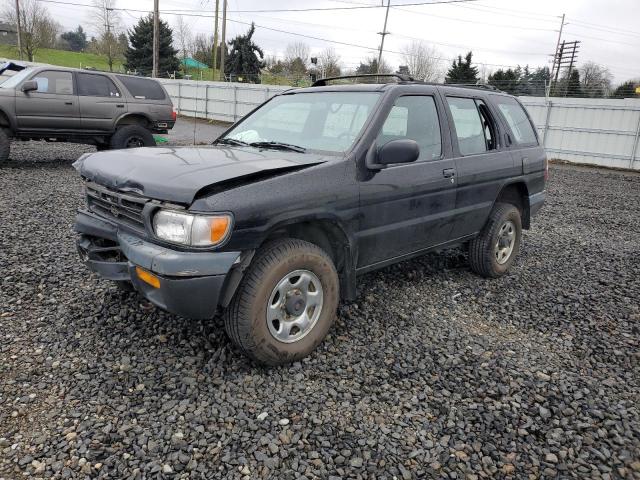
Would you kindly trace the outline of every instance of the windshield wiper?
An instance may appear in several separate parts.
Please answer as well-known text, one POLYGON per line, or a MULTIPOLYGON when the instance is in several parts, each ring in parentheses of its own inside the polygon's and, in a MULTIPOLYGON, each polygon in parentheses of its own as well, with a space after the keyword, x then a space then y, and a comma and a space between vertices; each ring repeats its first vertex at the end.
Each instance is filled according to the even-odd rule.
POLYGON ((220 138, 213 142, 213 144, 223 144, 239 146, 245 146, 250 145, 246 142, 243 142, 243 141, 231 138, 220 138))
POLYGON ((248 145, 259 148, 269 148, 281 150, 286 150, 293 151, 303 153, 307 150, 303 147, 291 144, 273 141, 260 141, 258 142, 253 142, 248 145))

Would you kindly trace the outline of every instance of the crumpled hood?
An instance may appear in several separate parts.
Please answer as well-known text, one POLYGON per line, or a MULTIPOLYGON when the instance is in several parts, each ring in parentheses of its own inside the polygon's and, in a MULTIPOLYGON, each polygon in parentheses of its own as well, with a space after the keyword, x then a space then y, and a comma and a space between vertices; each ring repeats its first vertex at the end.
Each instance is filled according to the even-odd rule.
POLYGON ((113 189, 138 193, 150 198, 185 204, 191 204, 200 190, 225 182, 232 181, 235 186, 245 176, 248 184, 266 174, 297 169, 325 162, 330 158, 316 154, 257 149, 249 147, 208 146, 204 147, 152 147, 100 152, 82 155, 73 165, 84 178, 113 189))

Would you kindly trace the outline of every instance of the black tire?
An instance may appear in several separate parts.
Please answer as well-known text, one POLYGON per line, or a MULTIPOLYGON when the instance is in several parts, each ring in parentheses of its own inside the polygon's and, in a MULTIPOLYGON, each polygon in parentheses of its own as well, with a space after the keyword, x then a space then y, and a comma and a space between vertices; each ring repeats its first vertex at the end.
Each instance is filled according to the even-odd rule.
POLYGON ((10 146, 11 142, 9 137, 6 132, 6 131, 0 128, 0 163, 4 163, 9 159, 10 151, 10 146))
POLYGON ((126 125, 119 128, 111 138, 110 143, 110 148, 115 149, 120 149, 142 147, 148 147, 155 146, 156 143, 150 131, 139 125, 126 125))
POLYGON ((469 260, 472 271, 484 277, 491 278, 496 278, 505 274, 513 263, 519 251, 522 232, 521 216, 519 210, 514 205, 506 203, 496 203, 484 227, 478 236, 469 243, 469 260), (514 234, 513 245, 509 254, 505 257, 508 247, 504 248, 505 244, 500 244, 504 247, 498 253, 497 248, 500 237, 509 244, 508 235, 511 228, 514 234))
MULTIPOLYGON (((229 306, 223 314, 226 331, 233 342, 248 356, 261 363, 269 365, 280 365, 298 360, 308 355, 322 342, 334 321, 339 297, 339 284, 338 275, 331 259, 322 249, 311 243, 296 239, 284 239, 267 244, 256 254, 229 306), (313 273, 315 279, 310 283, 320 282, 323 302, 315 321, 306 331, 298 329, 300 338, 288 337, 291 343, 286 343, 276 338, 268 324, 267 315, 267 307, 274 294, 280 299, 275 287, 283 283, 288 275, 292 275, 301 270, 313 273)), ((306 306, 309 298, 305 296, 301 310, 306 316, 310 310, 315 314, 315 308, 306 306)), ((283 320, 282 329, 292 333, 296 326, 283 320)), ((287 311, 285 306, 287 295, 279 308, 283 313, 287 311)), ((295 286, 297 282, 293 282, 293 289, 289 293, 301 292, 295 286)), ((315 295, 317 291, 309 290, 309 295, 315 295)), ((276 328, 275 319, 271 325, 276 328)))

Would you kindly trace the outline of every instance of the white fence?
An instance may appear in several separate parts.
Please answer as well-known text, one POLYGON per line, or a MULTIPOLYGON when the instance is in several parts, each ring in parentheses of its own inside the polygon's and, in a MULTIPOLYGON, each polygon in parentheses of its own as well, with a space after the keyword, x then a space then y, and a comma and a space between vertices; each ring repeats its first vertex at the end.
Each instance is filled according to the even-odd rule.
POLYGON ((573 162, 619 168, 640 170, 640 99, 607 99, 555 98, 521 97, 520 99, 528 110, 538 128, 541 138, 550 158, 555 158, 573 162))
MULTIPOLYGON (((533 119, 550 157, 576 163, 640 170, 640 99, 601 99, 567 98, 520 97, 533 119)), ((162 79, 163 83, 181 114, 221 121, 234 122, 272 96, 291 87, 215 82, 202 82, 162 79)))
POLYGON ((242 117, 269 98, 293 87, 286 87, 271 85, 262 85, 239 83, 159 79, 171 97, 174 105, 182 115, 191 116, 226 122, 234 122, 242 117))

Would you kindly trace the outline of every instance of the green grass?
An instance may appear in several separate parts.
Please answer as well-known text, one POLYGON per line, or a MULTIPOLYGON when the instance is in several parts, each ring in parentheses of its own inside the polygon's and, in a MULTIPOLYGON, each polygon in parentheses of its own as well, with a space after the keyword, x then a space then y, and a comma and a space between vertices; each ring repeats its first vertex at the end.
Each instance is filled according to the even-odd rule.
MULTIPOLYGON (((107 70, 109 69, 107 60, 105 56, 90 53, 76 52, 43 48, 38 50, 35 55, 34 61, 38 62, 67 67, 78 68, 92 67, 98 70, 107 70)), ((5 45, 0 45, 0 57, 5 57, 9 59, 18 59, 18 53, 15 46, 5 45)), ((123 71, 122 63, 119 60, 114 63, 114 71, 123 71)))

